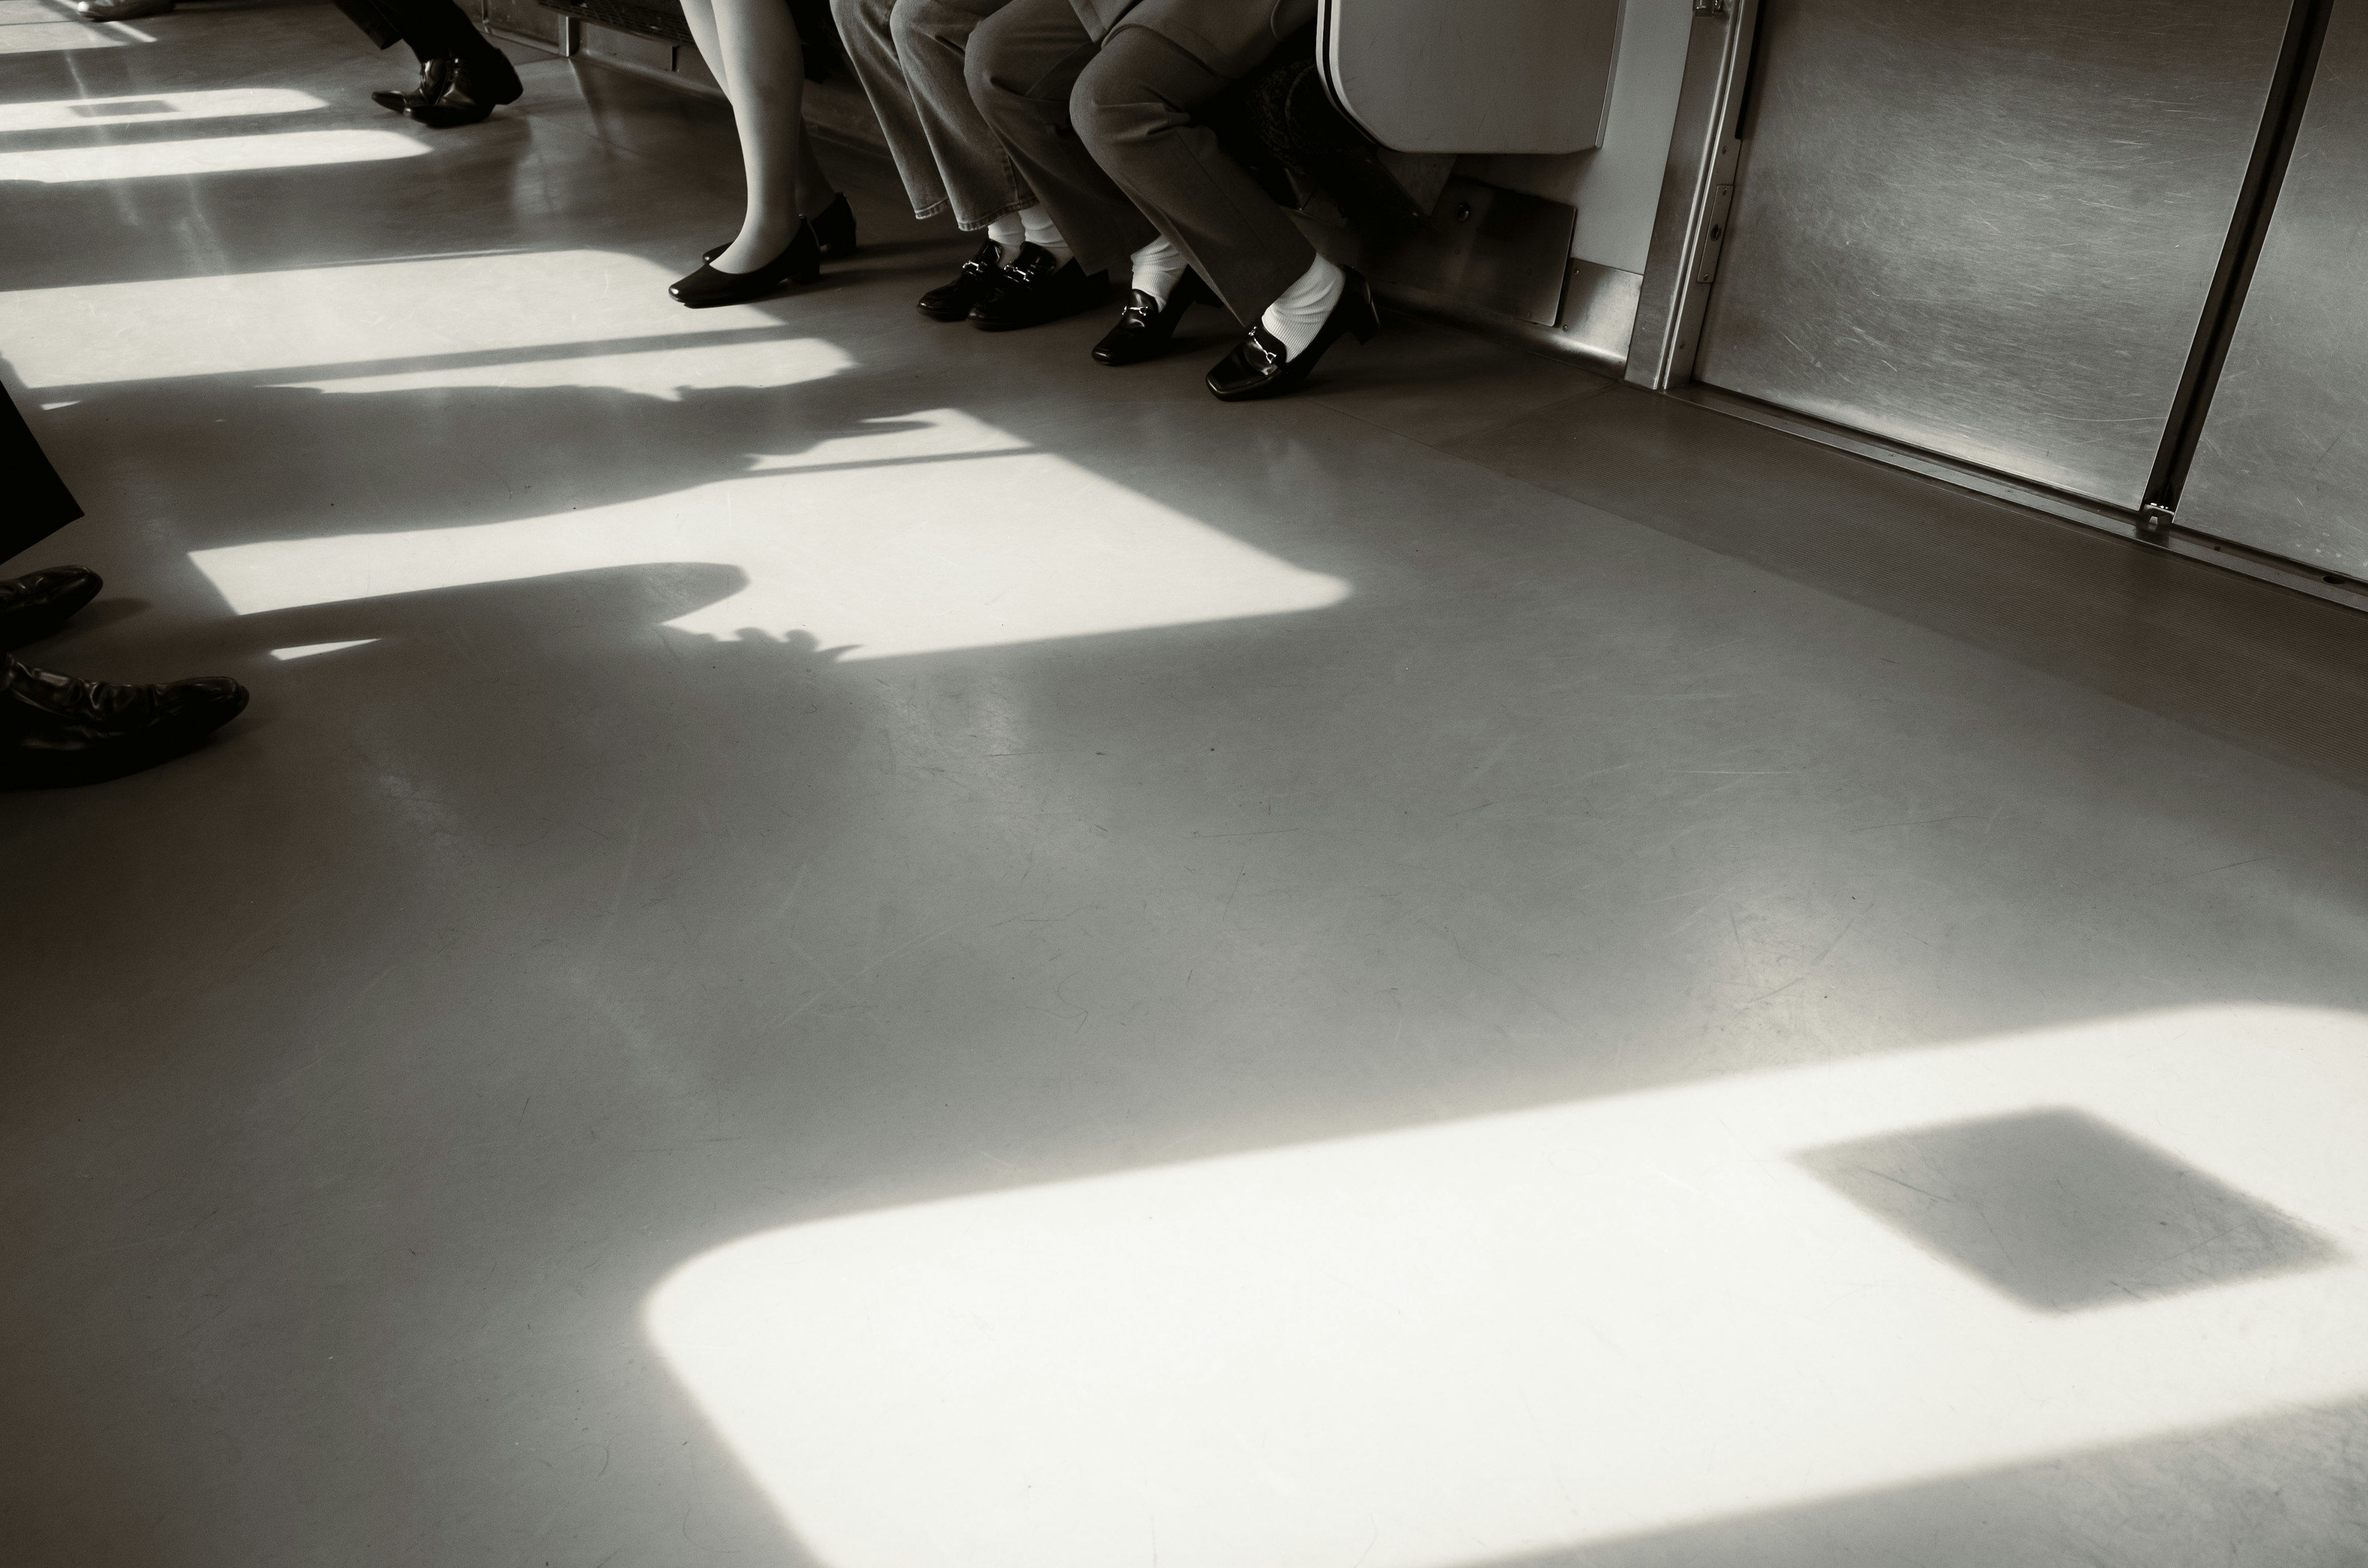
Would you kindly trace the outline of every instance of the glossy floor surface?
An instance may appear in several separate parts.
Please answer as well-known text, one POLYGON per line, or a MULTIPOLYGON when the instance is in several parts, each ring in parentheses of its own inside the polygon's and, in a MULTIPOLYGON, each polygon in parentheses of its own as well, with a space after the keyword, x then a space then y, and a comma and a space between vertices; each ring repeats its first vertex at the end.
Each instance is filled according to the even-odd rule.
POLYGON ((531 59, 525 101, 478 129, 431 134, 366 102, 404 74, 324 5, 204 2, 85 48, 13 0, 0 63, 0 347, 13 391, 90 514, 28 557, 101 568, 108 595, 32 661, 108 678, 232 673, 255 705, 200 755, 102 789, 0 798, 8 998, 0 1163, 0 1562, 134 1568, 752 1563, 815 1568, 1460 1568, 1463 1564, 2324 1566, 2368 1562, 2368 1178, 2357 1130, 2368 1107, 2368 622, 2350 612, 2033 517, 1408 319, 1340 351, 1301 398, 1224 407, 1198 385, 1228 330, 1204 313, 1175 359, 1116 373, 1086 359, 1099 320, 995 337, 913 313, 966 247, 903 216, 878 165, 836 150, 867 243, 810 290, 694 315, 662 291, 736 221, 737 172, 718 108, 617 74, 531 59))

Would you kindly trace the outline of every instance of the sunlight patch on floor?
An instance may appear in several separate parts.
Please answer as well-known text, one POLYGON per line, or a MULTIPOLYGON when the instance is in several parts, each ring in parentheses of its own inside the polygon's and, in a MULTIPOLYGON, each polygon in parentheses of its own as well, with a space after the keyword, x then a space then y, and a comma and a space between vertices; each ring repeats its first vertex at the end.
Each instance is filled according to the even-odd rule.
POLYGON ((247 118, 326 108, 325 101, 309 93, 288 88, 235 88, 188 91, 0 104, 0 132, 85 128, 100 125, 136 124, 222 118, 247 118))
MULTIPOLYGON (((1293 1568, 1309 1563, 1416 1568, 1496 1562, 2154 1437, 2368 1393, 2368 1019, 2248 1006, 2146 1016, 857 1215, 749 1236, 687 1263, 649 1298, 647 1329, 677 1375, 816 1560, 829 1568, 1293 1568), (2031 1221, 2093 1203, 2155 1274, 2188 1267, 2114 1171, 2134 1163, 2160 1172, 2165 1193, 2205 1181, 2307 1243, 2068 1310, 2044 1310, 1849 1196, 1817 1163, 1923 1141, 1963 1170, 1969 1147, 2029 1148, 2035 1138, 2075 1176, 2031 1221)), ((1966 1199, 1945 1185, 1924 1197, 1945 1209, 1966 1199)))
POLYGON ((368 130, 323 130, 241 136, 0 152, 0 180, 55 184, 253 171, 385 161, 425 155, 430 149, 421 141, 393 131, 368 130))
POLYGON ((378 641, 372 637, 283 647, 268 650, 271 658, 282 662, 290 662, 370 644, 378 641))
POLYGON ((628 348, 594 355, 456 365, 401 372, 353 375, 271 383, 275 386, 345 394, 367 394, 474 388, 520 391, 558 388, 599 389, 678 401, 686 392, 780 387, 840 373, 852 366, 848 355, 834 346, 817 339, 770 337, 751 341, 628 348))
POLYGON ((940 410, 876 423, 877 431, 827 439, 803 452, 768 460, 754 474, 645 499, 471 527, 268 541, 196 551, 190 558, 239 615, 637 564, 711 562, 741 568, 746 587, 667 624, 711 636, 807 634, 849 659, 877 658, 1311 610, 1340 601, 1349 591, 1338 579, 1300 569, 957 410, 940 410))
MULTIPOLYGON (((309 380, 399 373, 441 356, 484 358, 508 351, 576 347, 597 351, 639 340, 781 328, 780 319, 754 305, 687 312, 664 292, 675 273, 639 256, 593 249, 439 256, 360 265, 73 286, 0 293, 0 340, 26 387, 95 386, 126 381, 303 369, 309 380)), ((425 148, 392 131, 350 134, 386 136, 416 152, 425 148)))

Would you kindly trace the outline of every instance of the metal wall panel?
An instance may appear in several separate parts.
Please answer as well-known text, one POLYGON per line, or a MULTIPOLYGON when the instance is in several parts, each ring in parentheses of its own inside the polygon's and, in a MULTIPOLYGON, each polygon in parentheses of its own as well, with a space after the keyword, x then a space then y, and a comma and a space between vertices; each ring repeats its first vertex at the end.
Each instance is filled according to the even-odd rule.
POLYGON ((2138 506, 2174 408, 2277 73, 2289 0, 2120 0, 2109 6, 2032 0, 1767 0, 1748 99, 1745 162, 1695 373, 1715 386, 2119 506, 2138 506))
POLYGON ((2289 166, 2178 508, 2180 524, 2355 578, 2368 578, 2368 2, 2338 0, 2289 166))

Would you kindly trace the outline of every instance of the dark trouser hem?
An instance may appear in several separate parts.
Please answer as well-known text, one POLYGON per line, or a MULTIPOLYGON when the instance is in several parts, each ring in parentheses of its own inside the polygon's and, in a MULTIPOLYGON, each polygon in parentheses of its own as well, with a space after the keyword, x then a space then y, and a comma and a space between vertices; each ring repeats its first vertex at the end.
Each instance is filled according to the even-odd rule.
POLYGON ((1246 327, 1306 271, 1317 253, 1295 223, 1219 144, 1214 132, 1192 120, 1192 110, 1235 83, 1146 27, 1120 27, 1077 79, 1071 108, 1084 147, 1124 195, 1179 249, 1246 327))
POLYGON ((5 392, 0 392, 0 494, 8 497, 5 522, 0 522, 0 562, 15 556, 85 514, 34 437, 28 425, 5 392))
POLYGON ((1125 272, 1130 254, 1151 242, 1158 231, 1100 167, 1079 138, 1070 115, 1071 90, 1099 51, 1068 0, 1013 0, 973 32, 964 72, 975 104, 1000 139, 1025 182, 1050 213, 1086 273, 1125 272))

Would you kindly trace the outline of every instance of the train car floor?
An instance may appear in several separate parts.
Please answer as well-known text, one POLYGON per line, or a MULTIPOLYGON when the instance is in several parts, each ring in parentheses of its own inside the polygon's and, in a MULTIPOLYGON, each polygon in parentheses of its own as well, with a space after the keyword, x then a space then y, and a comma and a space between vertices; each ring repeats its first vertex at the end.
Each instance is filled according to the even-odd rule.
POLYGON ((0 0, 0 347, 9 388, 88 514, 4 570, 82 562, 108 591, 28 662, 113 680, 233 675, 254 705, 197 755, 111 785, 0 796, 6 997, 0 1138, 0 1562, 111 1568, 762 1564, 790 1568, 2276 1567, 2356 1562, 2368 1529, 2367 621, 2346 610, 2046 520, 1397 313, 1290 401, 1224 406, 1201 386, 1235 328, 1204 310, 1172 358, 1120 371, 1089 361, 1099 317, 1002 335, 922 321, 912 306, 969 248, 949 222, 910 220, 883 165, 831 143, 863 241, 811 289, 694 313, 665 291, 738 222, 738 160, 721 105, 517 47, 527 96, 477 128, 429 131, 370 104, 410 73, 319 3, 200 0, 125 28, 89 28, 47 0, 0 0))

